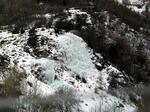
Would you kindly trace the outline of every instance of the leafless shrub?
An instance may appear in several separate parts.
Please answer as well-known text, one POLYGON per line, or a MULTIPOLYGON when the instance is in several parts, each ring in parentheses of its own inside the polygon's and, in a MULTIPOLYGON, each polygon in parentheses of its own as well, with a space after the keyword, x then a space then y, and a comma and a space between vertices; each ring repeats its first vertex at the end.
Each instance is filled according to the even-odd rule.
POLYGON ((66 88, 59 88, 61 89, 57 90, 55 94, 47 97, 43 99, 43 98, 41 99, 43 103, 41 105, 41 109, 40 107, 41 112, 57 112, 55 111, 60 112, 72 112, 72 109, 75 108, 77 107, 75 106, 79 106, 78 103, 79 105, 79 100, 76 96, 73 90, 66 88))
POLYGON ((20 73, 14 68, 12 69, 8 72, 7 76, 4 81, 2 85, 1 83, 1 87, 0 96, 3 97, 18 97, 20 94, 21 96, 20 83, 22 80, 24 76, 24 74, 20 73))

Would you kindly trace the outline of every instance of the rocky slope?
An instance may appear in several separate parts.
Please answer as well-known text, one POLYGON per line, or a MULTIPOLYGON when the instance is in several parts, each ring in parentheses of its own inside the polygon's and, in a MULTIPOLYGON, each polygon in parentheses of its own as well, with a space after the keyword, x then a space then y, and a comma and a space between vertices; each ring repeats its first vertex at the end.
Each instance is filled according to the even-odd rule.
MULTIPOLYGON (((91 48, 87 44, 82 38, 76 35, 74 31, 69 32, 61 31, 61 33, 57 34, 55 26, 57 19, 54 19, 53 26, 52 28, 48 28, 44 27, 40 28, 34 28, 34 25, 30 27, 23 33, 13 34, 7 30, 1 30, 0 35, 0 44, 1 42, 0 50, 0 54, 1 68, 5 69, 14 68, 14 67, 20 72, 24 72, 27 76, 23 79, 21 89, 23 96, 34 95, 34 94, 38 95, 42 97, 54 94, 57 89, 63 87, 73 88, 81 101, 80 104, 80 110, 84 112, 103 112, 107 111, 124 112, 135 112, 138 108, 128 99, 124 100, 118 97, 112 95, 107 91, 112 85, 112 81, 117 84, 124 84, 128 83, 127 79, 131 80, 129 75, 128 77, 124 72, 118 70, 115 66, 110 63, 106 63, 101 54, 96 52, 91 48)), ((76 17, 77 15, 86 16, 85 23, 89 25, 93 24, 90 14, 81 10, 72 8, 63 12, 70 14, 67 17, 67 21, 71 21, 77 24, 76 17)), ((6 77, 3 72, 1 72, 1 83, 6 77)), ((45 17, 49 20, 52 16, 48 13, 45 17)), ((82 26, 82 29, 86 28, 86 26, 82 26)))

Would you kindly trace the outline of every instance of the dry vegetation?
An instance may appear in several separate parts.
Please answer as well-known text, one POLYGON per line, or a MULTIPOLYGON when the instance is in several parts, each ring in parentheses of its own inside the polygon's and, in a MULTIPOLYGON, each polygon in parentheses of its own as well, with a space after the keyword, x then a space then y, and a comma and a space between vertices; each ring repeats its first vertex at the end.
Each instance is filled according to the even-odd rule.
POLYGON ((71 89, 67 88, 59 88, 53 95, 42 97, 35 95, 27 97, 25 97, 21 99, 12 99, 0 100, 0 111, 9 112, 22 112, 24 110, 26 112, 59 112, 73 112, 73 109, 75 109, 79 108, 79 104, 80 100, 77 97, 75 93, 76 92, 71 89))
POLYGON ((71 89, 67 88, 62 87, 64 88, 62 88, 58 89, 55 94, 41 99, 42 101, 41 108, 39 108, 43 111, 41 112, 72 112, 72 109, 79 107, 79 100, 76 95, 75 93, 76 92, 71 89))
POLYGON ((20 88, 21 82, 25 76, 24 74, 20 73, 15 69, 13 68, 7 75, 7 76, 4 81, 2 85, 1 83, 0 93, 0 97, 2 98, 7 97, 17 97, 21 95, 21 91, 20 88))

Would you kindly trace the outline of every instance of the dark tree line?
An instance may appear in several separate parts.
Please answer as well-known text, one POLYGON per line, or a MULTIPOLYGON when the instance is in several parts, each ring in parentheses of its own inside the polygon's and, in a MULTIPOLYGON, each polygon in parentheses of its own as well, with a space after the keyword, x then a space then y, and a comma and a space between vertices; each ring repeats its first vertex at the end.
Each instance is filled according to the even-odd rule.
POLYGON ((137 29, 141 28, 139 27, 150 28, 150 25, 146 22, 145 17, 140 15, 140 14, 137 13, 132 11, 125 6, 121 5, 117 2, 116 2, 113 0, 96 0, 94 1, 97 5, 97 7, 108 11, 112 13, 113 14, 114 14, 118 17, 124 22, 132 27, 136 29, 137 29))

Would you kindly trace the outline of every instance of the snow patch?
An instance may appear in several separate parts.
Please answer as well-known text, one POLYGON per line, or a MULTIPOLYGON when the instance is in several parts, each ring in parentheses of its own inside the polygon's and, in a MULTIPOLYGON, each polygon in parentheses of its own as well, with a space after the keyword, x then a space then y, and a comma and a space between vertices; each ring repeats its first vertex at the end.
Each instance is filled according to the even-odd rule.
POLYGON ((63 11, 66 13, 68 13, 68 15, 69 15, 67 19, 68 21, 73 20, 75 20, 78 14, 79 15, 83 15, 87 16, 86 19, 86 23, 91 24, 92 24, 91 17, 88 13, 80 10, 80 9, 71 8, 68 10, 63 11))

